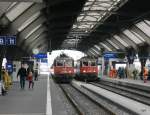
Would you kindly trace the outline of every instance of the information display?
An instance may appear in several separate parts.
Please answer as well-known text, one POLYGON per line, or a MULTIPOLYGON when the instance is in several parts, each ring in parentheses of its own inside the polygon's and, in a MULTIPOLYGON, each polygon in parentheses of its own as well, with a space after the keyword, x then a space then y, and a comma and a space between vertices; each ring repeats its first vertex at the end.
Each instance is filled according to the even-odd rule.
POLYGON ((0 36, 0 45, 16 45, 16 36, 0 36))

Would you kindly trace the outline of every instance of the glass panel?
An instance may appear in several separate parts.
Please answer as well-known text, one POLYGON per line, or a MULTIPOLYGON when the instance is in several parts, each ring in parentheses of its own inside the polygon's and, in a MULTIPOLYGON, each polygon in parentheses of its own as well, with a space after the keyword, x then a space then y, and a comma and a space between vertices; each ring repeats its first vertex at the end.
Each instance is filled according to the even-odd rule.
POLYGON ((103 47, 109 51, 112 51, 112 49, 105 44, 104 43, 100 43, 103 47))
POLYGON ((116 44, 119 48, 120 49, 124 49, 126 47, 117 40, 113 38, 112 37, 111 41, 116 44))
MULTIPOLYGON (((79 27, 79 29, 82 28, 86 28, 86 30, 91 32, 90 30, 95 27, 95 26, 101 19, 105 18, 106 14, 107 15, 111 13, 107 12, 113 9, 114 10, 119 8, 115 6, 121 1, 125 3, 124 0, 87 0, 78 18, 77 17, 77 22, 75 22, 78 27, 77 26, 76 31, 79 27), (85 25, 81 27, 81 23, 83 23, 83 21, 87 21, 87 23, 84 23, 85 25), (85 18, 81 18, 82 15, 85 18), (92 23, 88 23, 88 21, 90 22, 92 23), (88 25, 90 26, 85 26, 88 25)), ((75 28, 75 26, 71 27, 74 28, 75 28)), ((73 31, 75 30, 70 29, 73 31)))
POLYGON ((14 20, 26 10, 34 3, 31 2, 21 2, 18 4, 6 13, 7 18, 11 21, 13 21, 14 20))
POLYGON ((92 48, 93 51, 97 54, 99 54, 99 52, 92 48))
POLYGON ((97 21, 95 20, 97 19, 91 16, 87 16, 83 19, 86 20, 93 21, 97 21))
POLYGON ((132 30, 131 30, 133 33, 134 34, 141 40, 144 42, 145 42, 144 38, 139 35, 139 34, 132 30))
POLYGON ((95 61, 91 61, 91 66, 96 66, 96 62, 95 61))
POLYGON ((146 20, 143 20, 149 25, 150 25, 150 21, 146 20))
POLYGON ((89 52, 93 55, 97 55, 95 53, 90 50, 89 52))
POLYGON ((85 66, 88 66, 88 62, 87 61, 83 61, 82 64, 83 68, 85 66))
POLYGON ((23 23, 18 29, 19 32, 23 30, 24 29, 36 19, 40 16, 40 12, 38 12, 36 13, 23 23))
POLYGON ((126 47, 129 47, 129 45, 122 39, 117 35, 112 36, 114 37, 114 39, 118 40, 120 43, 126 47))
POLYGON ((59 60, 56 62, 56 66, 63 66, 64 64, 64 60, 59 60))
POLYGON ((140 29, 146 34, 150 37, 150 28, 147 24, 142 21, 142 22, 137 23, 136 26, 140 29))
POLYGON ((111 45, 117 49, 119 49, 119 48, 115 43, 110 40, 107 40, 111 45))
MULTIPOLYGON (((36 38, 37 40, 39 36, 40 38, 41 34, 46 30, 42 29, 44 30, 42 31, 33 38, 32 39, 33 42, 36 38)), ((27 39, 27 38, 26 37, 26 39, 27 39)))
POLYGON ((102 50, 101 49, 98 45, 94 45, 94 48, 95 46, 98 50, 102 50))
POLYGON ((7 9, 6 12, 7 12, 17 4, 17 2, 13 2, 7 9))
POLYGON ((74 66, 73 65, 72 60, 68 60, 66 61, 65 62, 65 66, 70 67, 74 66))
POLYGON ((33 33, 37 30, 43 25, 41 23, 39 26, 38 24, 35 28, 31 29, 33 30, 29 32, 25 38, 26 39, 33 33))
POLYGON ((123 31, 123 33, 130 39, 137 44, 143 43, 142 42, 142 41, 136 37, 133 33, 128 30, 123 31))

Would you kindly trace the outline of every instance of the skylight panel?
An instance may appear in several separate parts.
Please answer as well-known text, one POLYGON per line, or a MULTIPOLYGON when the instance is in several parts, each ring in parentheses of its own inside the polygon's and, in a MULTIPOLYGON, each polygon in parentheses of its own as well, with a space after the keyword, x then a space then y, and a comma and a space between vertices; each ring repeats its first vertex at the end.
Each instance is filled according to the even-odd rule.
POLYGON ((129 45, 117 35, 112 36, 114 37, 114 39, 118 40, 120 43, 126 47, 129 47, 129 45))
POLYGON ((89 7, 84 7, 84 10, 89 10, 91 8, 89 7))
POLYGON ((32 36, 32 32, 33 33, 37 30, 43 25, 41 23, 39 26, 38 24, 35 28, 31 29, 33 30, 29 32, 25 38, 26 40, 31 34, 32 36))
POLYGON ((86 16, 85 19, 86 20, 92 21, 96 21, 96 18, 95 18, 91 16, 86 16))
POLYGON ((105 44, 101 42, 100 45, 101 45, 106 49, 109 51, 112 51, 112 49, 105 44))
POLYGON ((74 38, 76 39, 68 39, 64 40, 61 46, 61 47, 65 48, 69 48, 72 47, 70 48, 77 47, 77 44, 82 40, 78 38, 74 38))
POLYGON ((147 24, 142 21, 138 23, 135 25, 139 28, 146 34, 150 37, 150 28, 147 24))
POLYGON ((107 42, 111 44, 111 45, 117 49, 120 49, 115 43, 110 40, 107 40, 107 42))
POLYGON ((123 33, 130 39, 137 44, 143 43, 142 42, 142 41, 136 37, 133 33, 128 30, 123 31, 123 33))
POLYGON ((99 50, 101 50, 101 48, 97 45, 95 45, 93 46, 99 50))
POLYGON ((6 15, 9 20, 12 21, 14 20, 26 10, 34 3, 31 2, 21 2, 18 4, 14 6, 16 7, 14 7, 7 12, 6 15))
POLYGON ((139 35, 139 34, 132 30, 130 31, 138 37, 138 38, 144 42, 145 42, 144 38, 139 35))
MULTIPOLYGON (((76 29, 83 27, 83 28, 87 27, 86 30, 90 32, 92 31, 92 30, 95 26, 95 25, 109 14, 110 14, 109 10, 110 11, 113 9, 118 9, 118 7, 116 7, 117 3, 118 5, 121 0, 87 0, 87 1, 84 6, 80 14, 77 18, 77 20, 74 25, 76 25, 77 26, 76 29), (87 21, 92 22, 91 25, 85 26, 81 26, 80 23, 84 22, 82 21, 87 21), (78 27, 79 26, 81 27, 78 27)), ((76 27, 74 26, 72 27, 74 28, 76 27)), ((73 31, 72 28, 71 30, 73 31)))
POLYGON ((89 52, 93 55, 96 55, 94 52, 90 50, 89 52))
POLYGON ((144 20, 146 23, 150 25, 150 21, 146 20, 144 20))
POLYGON ((97 54, 99 54, 99 52, 92 48, 91 50, 92 50, 97 54))
POLYGON ((7 9, 6 12, 10 10, 12 8, 17 4, 17 2, 13 2, 7 9))
POLYGON ((23 30, 24 29, 36 19, 40 16, 40 11, 38 12, 33 15, 21 25, 18 29, 19 32, 23 30))

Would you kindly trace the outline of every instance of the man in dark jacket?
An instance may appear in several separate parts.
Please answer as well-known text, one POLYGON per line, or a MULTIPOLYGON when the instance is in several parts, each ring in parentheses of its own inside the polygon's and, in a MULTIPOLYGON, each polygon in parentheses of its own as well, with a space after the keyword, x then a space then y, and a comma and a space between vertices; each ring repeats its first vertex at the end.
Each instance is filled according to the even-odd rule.
POLYGON ((27 72, 25 68, 24 69, 24 64, 21 64, 21 68, 19 70, 17 74, 17 79, 19 75, 20 77, 20 85, 21 89, 24 89, 25 87, 25 81, 27 76, 27 72))

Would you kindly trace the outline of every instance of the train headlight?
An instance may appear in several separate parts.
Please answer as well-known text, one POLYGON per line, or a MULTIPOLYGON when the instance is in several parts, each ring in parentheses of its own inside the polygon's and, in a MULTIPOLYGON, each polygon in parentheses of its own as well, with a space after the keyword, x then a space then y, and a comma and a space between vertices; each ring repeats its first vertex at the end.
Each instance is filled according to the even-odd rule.
POLYGON ((97 72, 95 70, 92 72, 97 72))
POLYGON ((84 73, 87 71, 83 70, 83 74, 84 73))
POLYGON ((72 71, 69 71, 70 74, 72 71))

